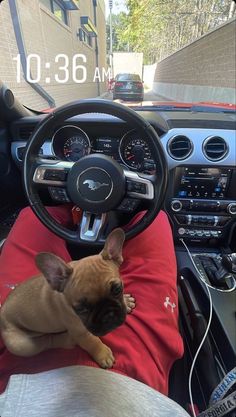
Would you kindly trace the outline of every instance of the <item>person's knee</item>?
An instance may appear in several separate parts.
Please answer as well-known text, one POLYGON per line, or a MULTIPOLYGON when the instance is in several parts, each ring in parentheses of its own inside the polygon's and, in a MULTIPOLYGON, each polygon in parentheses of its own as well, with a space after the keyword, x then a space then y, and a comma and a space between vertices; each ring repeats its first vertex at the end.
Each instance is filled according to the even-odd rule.
POLYGON ((168 220, 168 217, 164 210, 160 210, 156 218, 156 219, 160 218, 158 219, 163 219, 168 220))
POLYGON ((22 209, 17 219, 16 225, 19 227, 20 225, 20 230, 25 229, 26 231, 28 230, 32 230, 35 232, 41 230, 42 224, 35 214, 31 208, 32 207, 26 207, 22 209))
MULTIPOLYGON (((70 224, 71 220, 71 213, 70 209, 66 206, 62 205, 63 206, 51 207, 45 207, 49 215, 54 218, 54 219, 60 223, 65 224, 65 225, 70 224)), ((21 211, 18 217, 19 220, 23 220, 28 222, 27 223, 33 224, 37 223, 35 224, 41 223, 36 215, 31 208, 32 207, 26 207, 21 210, 21 211)))
POLYGON ((18 218, 19 219, 27 218, 27 220, 32 220, 36 218, 36 217, 31 208, 31 207, 28 206, 28 207, 23 208, 20 212, 18 218))

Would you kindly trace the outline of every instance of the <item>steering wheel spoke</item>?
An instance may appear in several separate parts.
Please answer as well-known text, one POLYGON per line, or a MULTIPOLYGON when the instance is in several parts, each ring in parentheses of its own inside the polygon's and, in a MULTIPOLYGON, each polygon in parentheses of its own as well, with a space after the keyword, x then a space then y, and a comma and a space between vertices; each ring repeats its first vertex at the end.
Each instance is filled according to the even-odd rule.
POLYGON ((98 214, 94 214, 87 211, 84 211, 81 219, 80 226, 78 230, 78 239, 84 242, 95 242, 99 239, 106 224, 107 217, 107 213, 98 214))
POLYGON ((128 197, 135 198, 141 200, 153 200, 155 195, 153 182, 155 181, 155 176, 146 175, 142 174, 142 175, 136 172, 128 171, 125 170, 124 172, 126 180, 126 196, 128 197))
POLYGON ((50 160, 39 158, 35 162, 35 170, 33 174, 33 182, 36 184, 51 186, 56 187, 66 187, 67 177, 70 171, 74 164, 73 162, 58 160, 50 160))

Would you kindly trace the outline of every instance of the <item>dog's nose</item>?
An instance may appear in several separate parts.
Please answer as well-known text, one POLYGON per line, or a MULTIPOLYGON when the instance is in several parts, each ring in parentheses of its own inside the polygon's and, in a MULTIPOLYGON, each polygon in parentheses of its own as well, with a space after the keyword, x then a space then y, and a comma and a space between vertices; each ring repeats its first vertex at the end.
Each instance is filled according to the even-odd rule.
POLYGON ((126 315, 126 311, 121 309, 108 309, 105 311, 103 311, 103 313, 96 316, 95 322, 91 322, 91 326, 88 328, 91 332, 92 333, 97 336, 103 336, 105 335, 119 326, 124 322, 126 315))
POLYGON ((113 322, 113 321, 115 317, 114 311, 110 311, 108 312, 103 316, 102 320, 103 324, 109 324, 107 323, 113 322))

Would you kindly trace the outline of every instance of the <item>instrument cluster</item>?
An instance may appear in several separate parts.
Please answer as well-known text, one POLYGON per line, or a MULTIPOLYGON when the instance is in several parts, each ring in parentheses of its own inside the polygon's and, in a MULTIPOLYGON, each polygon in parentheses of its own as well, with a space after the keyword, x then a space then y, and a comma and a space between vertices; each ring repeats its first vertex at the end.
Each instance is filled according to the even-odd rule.
POLYGON ((147 139, 135 129, 133 129, 127 132, 121 137, 102 136, 90 138, 85 131, 78 127, 73 125, 67 125, 59 128, 55 133, 52 139, 52 151, 55 156, 61 159, 74 162, 91 153, 101 153, 114 159, 127 169, 149 173, 155 171, 155 166, 147 139))

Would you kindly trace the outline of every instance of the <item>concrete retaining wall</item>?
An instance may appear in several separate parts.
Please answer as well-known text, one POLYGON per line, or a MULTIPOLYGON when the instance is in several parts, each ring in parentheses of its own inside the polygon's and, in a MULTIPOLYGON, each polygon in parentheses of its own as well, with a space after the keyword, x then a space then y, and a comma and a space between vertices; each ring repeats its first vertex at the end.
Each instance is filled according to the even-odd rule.
POLYGON ((158 94, 170 99, 189 102, 198 101, 214 101, 236 103, 235 91, 236 85, 236 73, 235 69, 236 61, 236 21, 234 18, 223 25, 212 31, 163 60, 157 64, 153 84, 153 91, 158 94))
POLYGON ((143 79, 145 87, 152 89, 153 87, 153 83, 156 70, 157 65, 156 63, 152 65, 144 65, 143 70, 143 79))

